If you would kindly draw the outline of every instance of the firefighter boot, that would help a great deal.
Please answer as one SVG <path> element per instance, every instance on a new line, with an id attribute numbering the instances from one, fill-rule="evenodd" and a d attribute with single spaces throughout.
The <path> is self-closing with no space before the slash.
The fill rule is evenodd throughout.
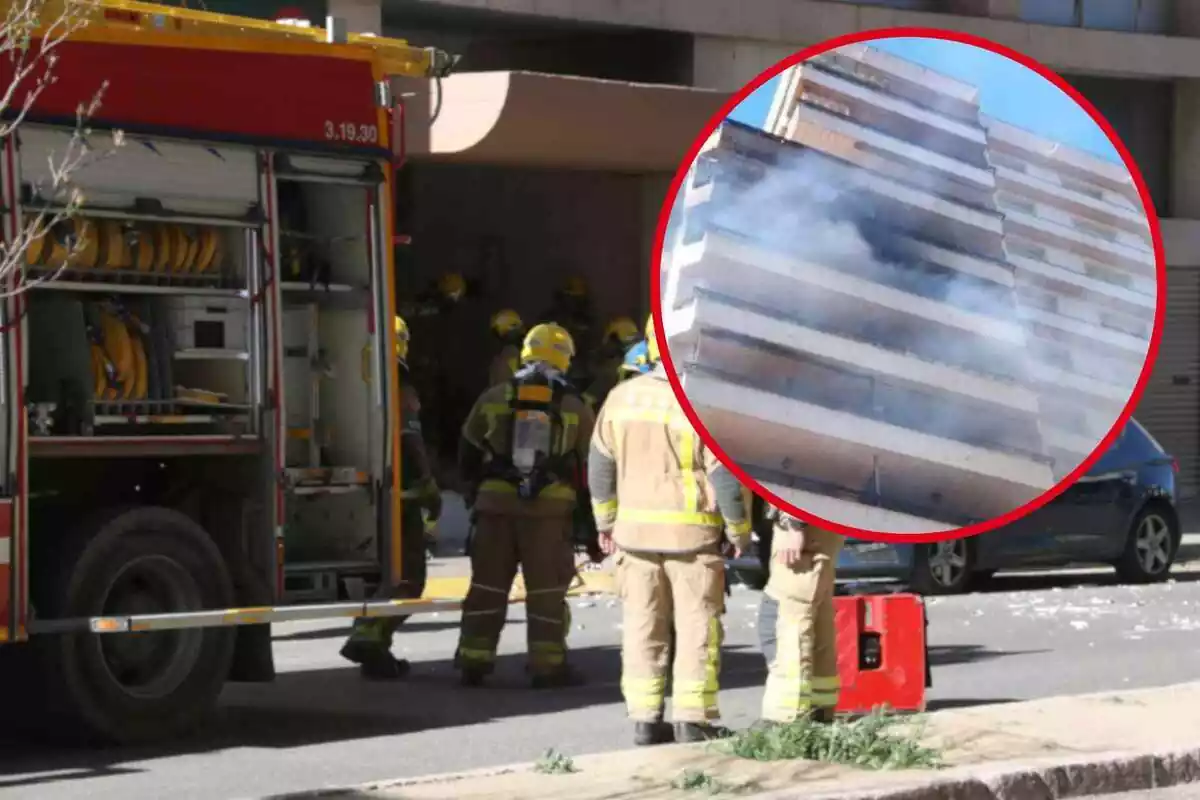
<path id="1" fill-rule="evenodd" d="M 456 651 L 453 661 L 453 667 L 460 672 L 460 684 L 465 687 L 472 688 L 482 686 L 487 676 L 491 671 L 488 665 L 462 658 L 461 651 Z"/>
<path id="2" fill-rule="evenodd" d="M 639 747 L 673 743 L 675 739 L 673 726 L 659 719 L 652 721 L 636 721 L 634 728 L 634 744 Z"/>
<path id="3" fill-rule="evenodd" d="M 395 658 L 388 650 L 373 642 L 357 640 L 352 637 L 341 649 L 340 655 L 347 660 L 359 665 L 361 677 L 370 680 L 395 680 L 403 678 L 409 674 L 411 666 L 407 660 Z"/>
<path id="4" fill-rule="evenodd" d="M 674 726 L 674 738 L 677 743 L 695 743 L 715 740 L 728 737 L 730 732 L 725 728 L 707 723 L 683 722 L 677 722 Z"/>
<path id="5" fill-rule="evenodd" d="M 531 676 L 531 687 L 538 690 L 546 689 L 580 687 L 586 684 L 586 678 L 578 671 L 569 665 L 563 665 L 560 669 L 546 673 L 536 673 Z"/>

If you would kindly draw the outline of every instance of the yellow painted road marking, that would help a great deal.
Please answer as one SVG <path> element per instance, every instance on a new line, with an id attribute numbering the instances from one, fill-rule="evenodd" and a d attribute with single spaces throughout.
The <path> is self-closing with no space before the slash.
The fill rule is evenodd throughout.
<path id="1" fill-rule="evenodd" d="M 461 600 L 465 597 L 470 584 L 470 576 L 431 577 L 427 581 L 423 598 L 429 600 Z M 614 594 L 614 577 L 610 572 L 597 571 L 580 573 L 574 587 L 567 593 L 572 596 L 600 593 L 605 594 Z M 513 589 L 509 596 L 511 600 L 519 601 L 525 599 L 525 591 L 522 576 L 518 576 L 514 582 Z"/>

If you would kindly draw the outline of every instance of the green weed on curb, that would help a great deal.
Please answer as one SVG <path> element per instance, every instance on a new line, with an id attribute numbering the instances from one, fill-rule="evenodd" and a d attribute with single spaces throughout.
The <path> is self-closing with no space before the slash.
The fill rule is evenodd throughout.
<path id="1" fill-rule="evenodd" d="M 701 770 L 686 770 L 673 780 L 670 785 L 674 790 L 712 795 L 744 793 L 748 787 L 730 785 Z"/>
<path id="2" fill-rule="evenodd" d="M 572 759 L 552 748 L 551 748 L 546 750 L 536 763 L 534 767 L 534 771 L 541 774 L 571 774 L 578 771 Z"/>
<path id="3" fill-rule="evenodd" d="M 715 744 L 717 748 L 737 757 L 759 761 L 792 760 L 812 760 L 877 770 L 912 769 L 936 769 L 942 766 L 941 753 L 920 743 L 924 727 L 917 718 L 900 718 L 883 710 L 854 721 L 819 724 L 805 719 L 789 724 L 741 732 Z"/>

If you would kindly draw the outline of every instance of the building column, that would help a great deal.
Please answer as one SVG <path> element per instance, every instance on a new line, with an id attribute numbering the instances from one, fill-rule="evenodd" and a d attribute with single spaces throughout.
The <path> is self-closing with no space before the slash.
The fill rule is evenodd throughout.
<path id="1" fill-rule="evenodd" d="M 340 18 L 346 21 L 346 30 L 351 33 L 365 33 L 383 36 L 382 7 L 382 0 L 327 0 L 327 15 Z"/>
<path id="2" fill-rule="evenodd" d="M 1193 79 L 1185 80 L 1181 79 L 1174 82 L 1174 99 L 1172 119 L 1171 155 L 1171 216 L 1200 220 L 1200 80 Z"/>
<path id="3" fill-rule="evenodd" d="M 641 278 L 639 287 L 641 293 L 640 318 L 636 320 L 641 326 L 651 310 L 650 301 L 651 282 L 658 269 L 658 264 L 654 262 L 654 247 L 660 213 L 665 202 L 674 175 L 670 173 L 650 173 L 639 178 L 640 186 L 642 244 L 641 242 L 642 261 Z"/>

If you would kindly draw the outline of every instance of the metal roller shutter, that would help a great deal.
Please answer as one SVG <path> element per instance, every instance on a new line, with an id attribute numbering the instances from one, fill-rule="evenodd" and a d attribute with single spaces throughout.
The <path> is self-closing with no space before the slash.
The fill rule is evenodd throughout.
<path id="1" fill-rule="evenodd" d="M 1134 414 L 1164 448 L 1178 459 L 1180 467 L 1178 489 L 1181 498 L 1190 499 L 1200 493 L 1200 267 L 1175 267 L 1168 270 L 1167 305 L 1163 332 L 1157 362 L 1143 398 Z"/>

